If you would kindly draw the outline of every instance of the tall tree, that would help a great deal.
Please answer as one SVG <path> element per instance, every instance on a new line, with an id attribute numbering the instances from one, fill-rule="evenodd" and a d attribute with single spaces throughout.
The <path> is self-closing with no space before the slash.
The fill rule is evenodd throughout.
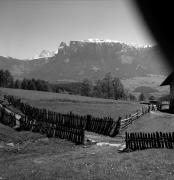
<path id="1" fill-rule="evenodd" d="M 90 95 L 92 88 L 92 82 L 87 79 L 84 79 L 81 86 L 81 95 L 87 96 L 91 96 Z"/>
<path id="2" fill-rule="evenodd" d="M 0 71 L 0 87 L 4 87 L 4 73 L 2 69 Z"/>
<path id="3" fill-rule="evenodd" d="M 133 94 L 129 93 L 129 99 L 132 101 L 136 101 L 136 98 Z"/>
<path id="4" fill-rule="evenodd" d="M 145 101 L 146 99 L 145 95 L 142 93 L 139 95 L 139 101 Z"/>
<path id="5" fill-rule="evenodd" d="M 113 98 L 113 83 L 112 85 L 113 78 L 110 72 L 106 74 L 103 80 L 103 90 L 106 98 L 111 99 L 109 98 Z"/>
<path id="6" fill-rule="evenodd" d="M 19 89 L 21 88 L 21 81 L 17 79 L 16 79 L 14 83 L 14 88 Z"/>
<path id="7" fill-rule="evenodd" d="M 124 98 L 124 89 L 123 85 L 120 80 L 119 78 L 114 78 L 112 82 L 114 91 L 114 99 L 117 99 L 115 100 L 120 99 Z"/>
<path id="8" fill-rule="evenodd" d="M 103 83 L 102 80 L 97 80 L 93 88 L 92 95 L 95 97 L 104 97 Z"/>
<path id="9" fill-rule="evenodd" d="M 21 89 L 27 89 L 28 85 L 28 83 L 27 79 L 24 78 L 21 83 Z"/>
<path id="10" fill-rule="evenodd" d="M 7 70 L 3 71 L 5 70 L 0 70 L 0 86 L 5 87 L 13 87 L 13 78 L 10 72 Z"/>

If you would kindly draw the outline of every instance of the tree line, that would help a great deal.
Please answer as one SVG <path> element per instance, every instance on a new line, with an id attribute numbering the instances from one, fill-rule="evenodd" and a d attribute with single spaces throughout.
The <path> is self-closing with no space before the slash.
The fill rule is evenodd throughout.
<path id="1" fill-rule="evenodd" d="M 10 72 L 7 70 L 0 70 L 0 87 L 12 88 L 21 89 L 31 90 L 46 91 L 54 92 L 59 93 L 63 93 L 61 92 L 72 94 L 78 94 L 84 96 L 96 97 L 109 99 L 113 99 L 117 100 L 119 99 L 136 101 L 136 97 L 125 89 L 121 81 L 118 77 L 113 77 L 110 72 L 106 74 L 103 79 L 98 80 L 94 82 L 86 78 L 81 82 L 64 83 L 60 84 L 54 84 L 44 80 L 36 79 L 27 79 L 25 78 L 21 80 L 17 79 L 14 79 Z"/>
<path id="2" fill-rule="evenodd" d="M 104 77 L 103 79 L 98 80 L 94 83 L 91 83 L 93 82 L 87 79 L 84 79 L 82 83 L 81 89 L 80 90 L 80 94 L 85 96 L 100 97 L 100 98 L 113 99 L 117 100 L 119 99 L 128 100 L 126 99 L 132 100 L 136 100 L 136 97 L 132 94 L 128 92 L 129 91 L 125 89 L 121 81 L 118 77 L 114 77 L 110 74 L 112 73 L 107 73 Z"/>
<path id="3" fill-rule="evenodd" d="M 50 83 L 46 82 L 48 81 L 41 80 L 37 79 L 39 80 L 33 79 L 28 79 L 24 78 L 23 80 L 16 79 L 16 81 L 8 70 L 0 70 L 0 87 L 10 88 L 23 89 L 30 90 L 47 91 L 51 91 L 51 88 Z"/>

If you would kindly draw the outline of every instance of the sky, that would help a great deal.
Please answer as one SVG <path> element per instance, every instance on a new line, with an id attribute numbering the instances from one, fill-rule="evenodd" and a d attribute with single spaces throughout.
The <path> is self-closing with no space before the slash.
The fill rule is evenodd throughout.
<path id="1" fill-rule="evenodd" d="M 150 35 L 137 10 L 134 3 L 131 3 L 131 0 L 0 0 L 0 55 L 13 57 L 22 59 L 25 58 L 30 58 L 44 50 L 56 51 L 62 41 L 67 43 L 72 40 L 84 40 L 92 38 L 117 40 L 121 42 L 144 45 L 151 45 L 156 44 Z"/>

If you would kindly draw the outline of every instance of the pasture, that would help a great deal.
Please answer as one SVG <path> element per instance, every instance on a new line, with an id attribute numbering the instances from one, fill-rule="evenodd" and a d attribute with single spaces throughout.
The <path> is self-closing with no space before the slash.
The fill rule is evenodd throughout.
<path id="1" fill-rule="evenodd" d="M 97 98 L 88 97 L 76 95 L 72 95 L 55 93 L 47 92 L 35 91 L 16 89 L 0 88 L 1 93 L 3 94 L 7 94 L 19 97 L 23 100 L 22 101 L 26 102 L 33 106 L 41 108 L 45 108 L 49 110 L 62 113 L 66 113 L 71 111 L 74 113 L 82 115 L 90 114 L 97 117 L 111 116 L 113 119 L 117 119 L 119 115 L 120 116 L 124 116 L 127 114 L 131 114 L 135 112 L 137 110 L 141 108 L 140 104 L 136 102 L 125 101 L 117 100 L 119 101 L 114 100 Z"/>
<path id="2" fill-rule="evenodd" d="M 111 179 L 127 180 L 132 179 L 136 180 L 143 179 L 173 179 L 174 173 L 174 156 L 173 149 L 151 149 L 138 151 L 127 153 L 118 153 L 117 147 L 107 146 L 97 146 L 96 144 L 88 145 L 76 145 L 69 141 L 57 138 L 48 138 L 43 135 L 36 133 L 23 131 L 18 132 L 7 126 L 0 124 L 0 179 L 19 180 L 58 180 L 72 179 L 82 180 L 94 180 L 98 179 L 102 180 Z M 74 113 L 85 114 L 89 113 L 98 116 L 110 116 L 116 119 L 120 114 L 125 115 L 133 112 L 139 108 L 141 108 L 140 104 L 126 101 L 118 101 L 84 97 L 78 96 L 59 94 L 44 92 L 0 88 L 2 94 L 6 93 L 8 94 L 20 97 L 26 102 L 38 107 L 42 107 L 59 112 L 66 112 L 73 111 Z M 138 131 L 149 132 L 158 131 L 173 132 L 174 126 L 174 116 L 166 113 L 152 112 L 133 122 L 133 124 L 127 128 L 127 132 L 140 132 Z M 87 132 L 87 136 L 96 138 L 98 142 L 113 142 L 117 143 L 118 137 L 112 138 Z"/>
<path id="3" fill-rule="evenodd" d="M 77 146 L 70 142 L 65 140 L 54 138 L 47 138 L 42 135 L 30 132 L 17 132 L 10 128 L 1 124 L 0 125 L 0 138 L 4 137 L 5 142 L 14 142 L 16 146 L 6 146 L 1 143 L 0 146 L 0 179 L 17 180 L 60 180 L 75 179 L 79 180 L 83 179 L 85 180 L 98 179 L 105 180 L 118 179 L 125 180 L 133 179 L 137 180 L 142 179 L 173 179 L 174 173 L 174 154 L 172 149 L 152 149 L 127 153 L 118 153 L 117 148 L 109 146 L 98 146 L 94 145 L 90 146 Z"/>
<path id="4" fill-rule="evenodd" d="M 135 121 L 137 122 L 128 127 L 127 131 L 130 132 L 154 132 L 158 131 L 165 132 L 173 132 L 174 130 L 174 115 L 172 114 L 164 113 L 160 112 L 156 111 L 158 112 L 151 112 L 150 114 L 146 114 L 148 115 L 142 117 L 140 121 Z"/>

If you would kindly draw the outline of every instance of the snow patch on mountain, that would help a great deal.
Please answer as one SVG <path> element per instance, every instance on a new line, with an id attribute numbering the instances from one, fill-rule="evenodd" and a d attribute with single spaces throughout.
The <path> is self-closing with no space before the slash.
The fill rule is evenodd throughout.
<path id="1" fill-rule="evenodd" d="M 118 43 L 120 42 L 116 40 L 104 39 L 96 39 L 98 38 L 94 39 L 91 38 L 86 40 L 81 40 L 81 42 L 85 42 L 96 43 Z"/>
<path id="2" fill-rule="evenodd" d="M 35 55 L 35 56 L 29 59 L 30 60 L 43 58 L 47 59 L 51 57 L 52 57 L 58 53 L 58 50 L 56 51 L 42 50 L 40 54 L 39 55 Z"/>
<path id="3" fill-rule="evenodd" d="M 80 42 L 84 42 L 95 43 L 118 43 L 123 44 L 137 48 L 145 48 L 154 46 L 152 45 L 145 45 L 134 43 L 129 43 L 116 40 L 106 39 L 91 38 L 90 38 L 86 40 L 80 40 Z"/>

